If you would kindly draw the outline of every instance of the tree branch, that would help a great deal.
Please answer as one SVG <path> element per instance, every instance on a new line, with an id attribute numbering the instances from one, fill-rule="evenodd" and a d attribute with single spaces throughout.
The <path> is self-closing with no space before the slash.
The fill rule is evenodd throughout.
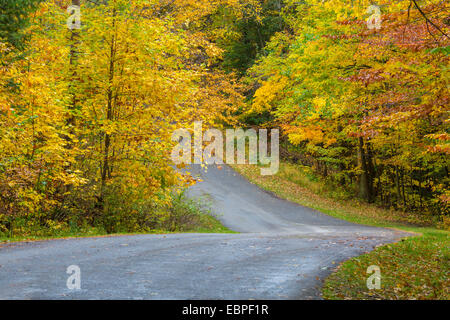
<path id="1" fill-rule="evenodd" d="M 417 0 L 411 0 L 414 4 L 417 9 L 420 13 L 426 20 L 427 24 L 427 28 L 428 27 L 428 23 L 430 24 L 443 35 L 448 38 L 449 38 L 446 33 L 442 31 L 439 27 L 430 20 L 418 5 L 416 1 Z M 429 33 L 431 34 L 430 30 Z"/>

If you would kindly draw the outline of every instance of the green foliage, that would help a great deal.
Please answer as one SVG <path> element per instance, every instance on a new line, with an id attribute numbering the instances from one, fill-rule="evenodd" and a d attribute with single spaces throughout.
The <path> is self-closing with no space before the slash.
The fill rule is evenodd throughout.
<path id="1" fill-rule="evenodd" d="M 228 71 L 236 71 L 242 75 L 247 71 L 255 61 L 258 56 L 266 54 L 265 48 L 266 44 L 275 33 L 281 31 L 285 26 L 283 18 L 280 14 L 283 4 L 283 0 L 262 0 L 260 9 L 257 14 L 253 13 L 238 18 L 235 12 L 221 8 L 214 16 L 215 24 L 222 24 L 226 21 L 232 29 L 230 32 L 233 36 L 217 39 L 218 44 L 224 51 L 221 66 Z"/>
<path id="2" fill-rule="evenodd" d="M 138 202 L 130 202 L 126 195 L 113 193 L 111 189 L 107 198 L 106 210 L 103 214 L 95 216 L 89 215 L 82 211 L 68 215 L 56 210 L 51 217 L 45 214 L 24 216 L 13 218 L 4 216 L 0 217 L 0 241 L 36 240 L 50 238 L 89 236 L 94 236 L 114 234 L 189 232 L 225 233 L 233 232 L 222 226 L 219 220 L 211 212 L 207 203 L 204 199 L 187 199 L 183 193 L 173 193 L 165 204 L 156 204 L 152 201 L 142 199 Z M 88 202 L 92 204 L 96 202 Z"/>
<path id="3" fill-rule="evenodd" d="M 44 0 L 0 0 L 0 39 L 5 41 L 9 44 L 18 49 L 23 49 L 26 41 L 27 36 L 24 30 L 29 24 L 28 14 L 36 9 L 38 4 Z"/>
<path id="4" fill-rule="evenodd" d="M 122 193 L 112 190 L 108 190 L 105 200 L 105 212 L 94 220 L 93 225 L 104 229 L 108 234 L 115 233 L 136 233 L 161 231 L 168 232 L 190 232 L 199 230 L 214 231 L 220 231 L 221 227 L 208 208 L 208 205 L 203 201 L 195 200 L 186 198 L 183 192 L 171 194 L 158 204 L 152 199 L 147 199 L 143 197 L 136 198 L 136 201 L 130 201 L 130 197 L 127 193 Z M 221 231 L 227 231 L 224 227 Z"/>

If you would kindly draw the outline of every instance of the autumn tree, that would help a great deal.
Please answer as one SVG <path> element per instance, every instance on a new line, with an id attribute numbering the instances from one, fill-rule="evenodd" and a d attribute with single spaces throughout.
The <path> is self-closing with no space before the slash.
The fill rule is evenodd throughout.
<path id="1" fill-rule="evenodd" d="M 352 2 L 344 1 L 310 1 L 300 3 L 289 0 L 283 14 L 291 28 L 274 36 L 265 49 L 271 52 L 248 71 L 259 87 L 246 114 L 246 118 L 270 114 L 268 125 L 280 125 L 292 145 L 297 146 L 305 156 L 304 163 L 315 166 L 316 171 L 342 185 L 357 185 L 355 193 L 369 201 L 399 208 L 420 210 L 442 214 L 448 213 L 448 90 L 446 82 L 448 77 L 448 34 L 447 5 L 440 1 L 417 1 L 379 2 L 381 28 L 374 27 L 374 8 L 368 13 L 371 3 L 367 1 Z"/>
<path id="2" fill-rule="evenodd" d="M 30 27 L 26 30 L 32 54 L 25 60 L 1 69 L 3 79 L 10 77 L 20 83 L 20 93 L 5 89 L 0 93 L 0 152 L 1 221 L 3 228 L 11 229 L 11 223 L 29 215 L 29 223 L 63 223 L 82 218 L 93 224 L 101 224 L 112 233 L 122 224 L 127 231 L 134 227 L 151 228 L 159 218 L 159 206 L 170 206 L 173 193 L 192 183 L 192 178 L 173 168 L 170 157 L 174 143 L 171 139 L 172 132 L 178 127 L 191 127 L 193 120 L 203 120 L 206 125 L 225 120 L 228 109 L 239 105 L 241 98 L 232 76 L 210 68 L 222 52 L 194 20 L 205 23 L 197 9 L 198 2 L 178 3 L 164 12 L 161 1 L 137 1 L 113 0 L 106 3 L 81 2 L 81 29 L 67 29 L 68 7 L 73 1 L 48 1 L 41 4 L 32 18 Z M 2 42 L 2 52 L 8 53 L 9 46 Z"/>

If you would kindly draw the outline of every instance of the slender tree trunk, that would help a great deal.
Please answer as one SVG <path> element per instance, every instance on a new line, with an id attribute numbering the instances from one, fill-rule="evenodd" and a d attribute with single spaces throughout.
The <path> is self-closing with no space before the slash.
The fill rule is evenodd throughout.
<path id="1" fill-rule="evenodd" d="M 113 115 L 114 99 L 112 85 L 113 85 L 115 68 L 116 41 L 114 33 L 111 39 L 109 69 L 109 87 L 107 93 L 107 120 L 113 120 Z M 104 206 L 103 204 L 104 200 L 104 196 L 109 169 L 109 156 L 111 144 L 111 135 L 105 131 L 104 136 L 104 147 L 102 163 L 101 168 L 101 186 L 99 202 L 100 202 L 100 207 L 103 211 Z M 113 11 L 113 18 L 116 14 L 115 8 Z M 115 28 L 115 20 L 113 20 L 113 28 Z"/>
<path id="2" fill-rule="evenodd" d="M 398 166 L 395 166 L 395 182 L 397 193 L 397 203 L 398 205 L 401 201 L 400 181 Z"/>
<path id="3" fill-rule="evenodd" d="M 369 141 L 366 144 L 367 153 L 365 158 L 367 167 L 368 182 L 369 196 L 369 202 L 373 202 L 376 197 L 376 195 L 374 191 L 375 187 L 374 186 L 376 174 L 375 164 L 374 153 L 371 145 Z"/>
<path id="4" fill-rule="evenodd" d="M 69 60 L 72 80 L 71 78 L 71 88 L 72 100 L 71 105 L 69 108 L 69 114 L 67 120 L 67 124 L 72 127 L 75 125 L 75 118 L 72 111 L 76 110 L 77 104 L 77 100 L 76 89 L 74 88 L 74 84 L 78 77 L 76 65 L 78 60 L 78 56 L 79 32 L 77 29 L 71 29 L 70 42 L 70 58 Z M 72 0 L 72 5 L 80 7 L 80 0 Z M 70 138 L 68 147 L 72 148 L 72 142 Z"/>
<path id="5" fill-rule="evenodd" d="M 359 196 L 362 198 L 368 200 L 366 201 L 371 201 L 370 182 L 370 177 L 367 162 L 366 155 L 364 151 L 364 141 L 362 137 L 359 138 L 358 153 L 358 159 L 359 165 L 362 171 L 362 172 L 359 177 Z"/>
<path id="6" fill-rule="evenodd" d="M 404 177 L 405 173 L 404 175 L 404 170 L 402 170 L 401 173 L 401 179 L 402 191 L 403 205 L 406 209 L 406 199 L 405 190 Z"/>
<path id="7" fill-rule="evenodd" d="M 77 107 L 78 101 L 76 89 L 76 83 L 78 80 L 78 75 L 77 71 L 79 38 L 80 37 L 79 30 L 73 28 L 70 32 L 70 43 L 69 62 L 70 78 L 69 91 L 71 96 L 71 100 L 70 105 L 66 108 L 68 109 L 68 113 L 66 117 L 65 122 L 68 127 L 68 131 L 69 135 L 64 135 L 63 137 L 66 142 L 65 148 L 69 150 L 73 149 L 74 145 L 73 140 L 70 136 L 75 134 L 75 127 L 76 123 L 74 114 Z M 63 193 L 65 194 L 70 192 L 72 188 L 72 184 L 68 184 L 62 187 Z M 72 0 L 72 5 L 80 7 L 80 0 Z M 70 163 L 64 167 L 67 172 L 70 168 Z"/>

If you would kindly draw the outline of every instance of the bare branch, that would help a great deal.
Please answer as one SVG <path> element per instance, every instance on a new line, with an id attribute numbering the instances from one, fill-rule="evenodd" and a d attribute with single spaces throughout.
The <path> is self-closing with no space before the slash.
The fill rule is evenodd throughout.
<path id="1" fill-rule="evenodd" d="M 439 27 L 430 20 L 418 5 L 416 1 L 417 0 L 412 0 L 412 1 L 417 9 L 426 20 L 427 24 L 427 28 L 429 31 L 428 27 L 428 23 L 430 24 L 443 35 L 448 38 L 449 38 L 446 33 L 442 31 Z M 432 35 L 430 31 L 428 32 Z"/>

